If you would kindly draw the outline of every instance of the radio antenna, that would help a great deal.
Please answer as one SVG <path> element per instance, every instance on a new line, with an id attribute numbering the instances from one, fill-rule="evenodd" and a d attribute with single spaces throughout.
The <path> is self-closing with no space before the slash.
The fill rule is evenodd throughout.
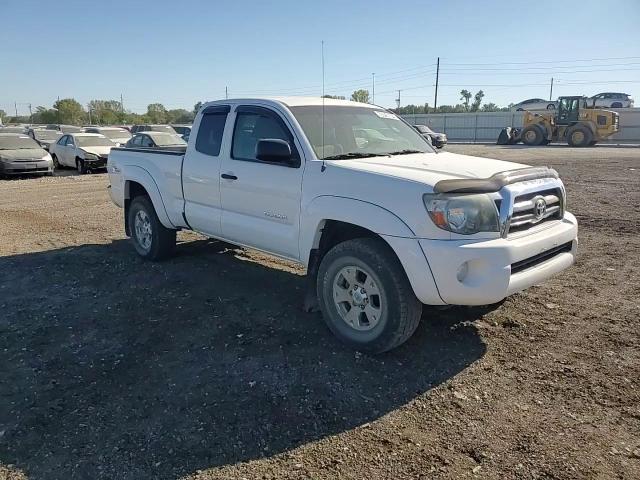
<path id="1" fill-rule="evenodd" d="M 322 127 L 321 125 L 322 133 L 322 144 L 321 149 L 322 161 L 321 172 L 324 172 L 326 168 L 325 159 L 324 161 L 325 155 L 325 70 L 324 47 L 324 39 L 321 42 L 321 50 L 322 72 Z"/>

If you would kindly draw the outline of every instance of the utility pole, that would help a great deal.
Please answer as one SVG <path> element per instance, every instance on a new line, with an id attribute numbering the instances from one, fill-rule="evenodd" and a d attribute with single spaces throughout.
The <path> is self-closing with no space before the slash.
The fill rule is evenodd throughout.
<path id="1" fill-rule="evenodd" d="M 17 102 L 14 102 L 15 114 L 16 117 L 18 117 Z"/>
<path id="2" fill-rule="evenodd" d="M 121 102 L 120 101 L 121 105 L 121 113 L 124 114 L 124 110 L 123 97 L 122 92 L 120 96 Z"/>
<path id="3" fill-rule="evenodd" d="M 59 125 L 60 123 L 60 113 L 59 106 L 60 98 L 58 95 L 57 100 L 58 108 L 56 109 L 57 111 L 57 119 Z"/>
<path id="4" fill-rule="evenodd" d="M 550 98 L 549 98 L 551 102 L 553 95 L 553 80 L 554 80 L 552 76 L 550 86 Z"/>
<path id="5" fill-rule="evenodd" d="M 228 88 L 226 85 L 225 90 L 225 99 L 228 99 Z"/>
<path id="6" fill-rule="evenodd" d="M 438 88 L 439 80 L 439 62 L 440 60 L 438 56 L 437 58 L 437 63 L 436 78 L 435 89 L 434 108 L 434 112 L 437 111 Z"/>
<path id="7" fill-rule="evenodd" d="M 91 110 L 90 106 L 88 109 L 89 119 L 89 125 L 92 125 Z"/>
<path id="8" fill-rule="evenodd" d="M 375 104 L 375 73 L 372 73 L 372 104 Z"/>
<path id="9" fill-rule="evenodd" d="M 399 114 L 399 111 L 401 103 L 401 90 L 398 90 L 398 96 L 396 100 L 397 104 L 398 112 Z"/>
<path id="10" fill-rule="evenodd" d="M 29 103 L 30 120 L 31 125 L 33 122 L 33 118 L 32 107 L 31 103 Z"/>

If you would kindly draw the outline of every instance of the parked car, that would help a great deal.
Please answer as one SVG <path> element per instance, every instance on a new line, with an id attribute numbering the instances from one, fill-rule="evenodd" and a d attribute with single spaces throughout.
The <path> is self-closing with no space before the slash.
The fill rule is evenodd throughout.
<path id="1" fill-rule="evenodd" d="M 169 125 L 151 124 L 143 124 L 141 125 L 133 125 L 131 128 L 131 133 L 133 134 L 146 131 L 155 131 L 172 133 L 176 133 L 176 131 L 173 127 Z"/>
<path id="2" fill-rule="evenodd" d="M 92 133 L 72 133 L 63 135 L 56 143 L 50 145 L 50 151 L 55 167 L 55 168 L 66 167 L 75 167 L 81 175 L 106 166 L 108 156 L 112 148 L 117 145 L 104 135 Z"/>
<path id="3" fill-rule="evenodd" d="M 186 142 L 188 142 L 190 134 L 192 127 L 191 125 L 184 124 L 181 124 L 177 125 L 171 125 L 174 129 L 185 141 Z"/>
<path id="4" fill-rule="evenodd" d="M 423 136 L 428 139 L 433 146 L 440 149 L 444 147 L 447 143 L 447 138 L 446 134 L 442 133 L 437 133 L 432 130 L 426 125 L 415 125 L 414 128 Z"/>
<path id="5" fill-rule="evenodd" d="M 5 126 L 0 128 L 0 133 L 25 134 L 26 134 L 27 130 L 28 129 L 24 126 Z"/>
<path id="6" fill-rule="evenodd" d="M 32 138 L 37 141 L 40 146 L 44 149 L 48 151 L 50 146 L 50 144 L 54 143 L 62 136 L 62 132 L 43 128 L 33 128 L 28 131 L 28 135 Z"/>
<path id="7" fill-rule="evenodd" d="M 108 160 L 111 199 L 124 210 L 125 230 L 139 256 L 153 261 L 172 254 L 178 229 L 190 229 L 233 244 L 250 247 L 300 263 L 307 268 L 306 310 L 319 307 L 329 328 L 339 339 L 360 350 L 380 352 L 397 347 L 411 336 L 420 322 L 423 305 L 488 305 L 541 282 L 572 265 L 577 247 L 577 221 L 565 208 L 565 189 L 555 170 L 445 152 L 438 154 L 420 134 L 391 112 L 373 105 L 340 100 L 298 97 L 285 99 L 223 100 L 205 104 L 198 113 L 186 153 L 136 149 L 114 149 Z M 380 141 L 356 142 L 356 131 L 364 126 L 379 133 Z"/>
<path id="8" fill-rule="evenodd" d="M 105 136 L 111 140 L 118 146 L 124 146 L 132 137 L 131 133 L 127 130 L 122 128 L 114 127 L 89 127 L 84 129 L 86 133 L 94 133 L 101 134 Z"/>
<path id="9" fill-rule="evenodd" d="M 599 107 L 612 108 L 632 108 L 634 105 L 634 99 L 625 93 L 606 92 L 595 95 L 588 100 L 588 105 L 595 108 Z"/>
<path id="10" fill-rule="evenodd" d="M 53 163 L 50 154 L 46 151 L 33 139 L 26 135 L 11 133 L 3 133 L 0 129 L 0 176 L 8 175 L 29 174 L 42 174 L 53 175 Z"/>
<path id="11" fill-rule="evenodd" d="M 511 111 L 536 110 L 554 110 L 557 106 L 555 101 L 546 100 L 539 98 L 534 98 L 532 99 L 525 100 L 516 104 L 511 107 Z"/>
<path id="12" fill-rule="evenodd" d="M 73 125 L 59 125 L 58 124 L 57 129 L 63 133 L 81 133 L 85 130 L 81 127 Z"/>
<path id="13" fill-rule="evenodd" d="M 125 147 L 130 148 L 151 148 L 171 150 L 182 149 L 186 148 L 187 144 L 178 133 L 174 133 L 151 131 L 145 131 L 147 132 L 137 134 L 126 143 Z"/>

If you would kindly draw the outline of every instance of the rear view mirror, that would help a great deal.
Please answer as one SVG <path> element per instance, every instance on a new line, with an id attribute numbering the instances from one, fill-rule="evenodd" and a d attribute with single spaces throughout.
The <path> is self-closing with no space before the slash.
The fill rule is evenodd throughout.
<path id="1" fill-rule="evenodd" d="M 256 148 L 256 158 L 263 161 L 290 165 L 292 162 L 292 152 L 289 143 L 281 139 L 263 139 L 258 141 Z"/>

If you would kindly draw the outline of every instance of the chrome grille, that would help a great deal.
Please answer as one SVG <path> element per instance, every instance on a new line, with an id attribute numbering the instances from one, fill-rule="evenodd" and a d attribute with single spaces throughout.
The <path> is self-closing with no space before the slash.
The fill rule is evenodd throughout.
<path id="1" fill-rule="evenodd" d="M 518 182 L 503 187 L 499 193 L 499 198 L 495 199 L 499 215 L 501 237 L 506 238 L 513 234 L 525 232 L 546 222 L 563 219 L 565 204 L 565 193 L 564 186 L 558 178 L 544 178 L 530 181 Z"/>
<path id="2" fill-rule="evenodd" d="M 535 225 L 551 220 L 561 218 L 561 214 L 562 206 L 561 201 L 562 193 L 555 189 L 531 193 L 516 197 L 513 206 L 513 212 L 509 229 L 509 233 L 528 229 Z M 536 205 L 539 199 L 544 200 L 544 212 L 537 211 Z"/>

